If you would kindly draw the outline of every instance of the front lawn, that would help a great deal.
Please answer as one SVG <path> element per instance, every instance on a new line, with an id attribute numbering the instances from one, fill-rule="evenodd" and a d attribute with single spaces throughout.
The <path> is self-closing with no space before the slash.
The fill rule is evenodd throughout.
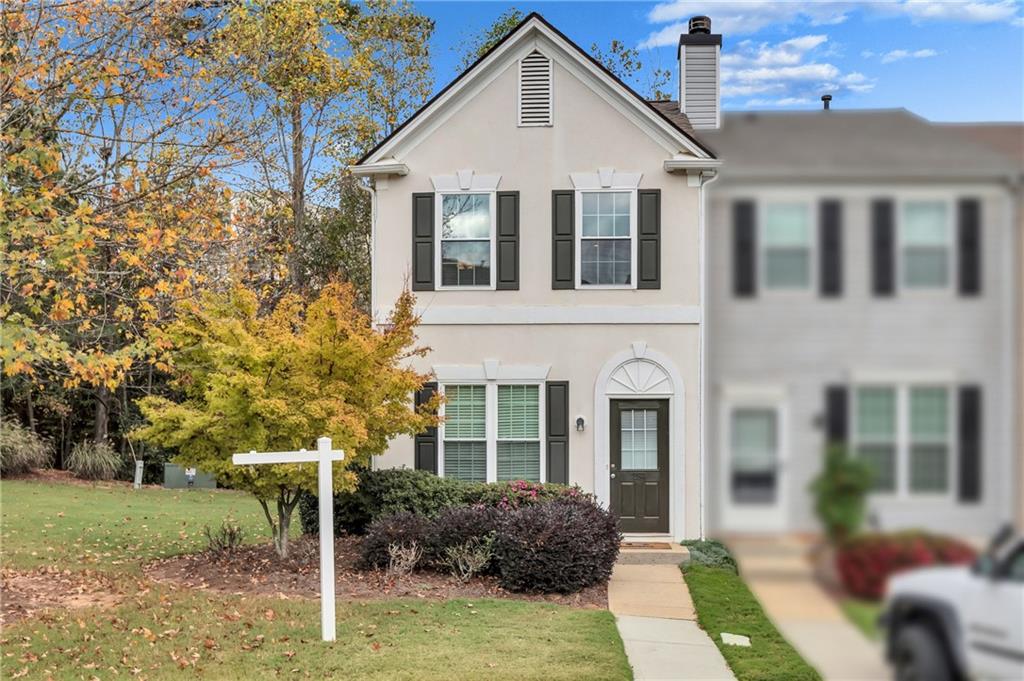
<path id="1" fill-rule="evenodd" d="M 697 612 L 698 622 L 714 641 L 739 681 L 820 681 L 820 676 L 789 644 L 779 633 L 763 611 L 760 604 L 741 578 L 733 570 L 690 564 L 683 567 L 684 576 Z M 720 637 L 722 631 L 750 637 L 752 647 L 725 646 Z"/>
<path id="2" fill-rule="evenodd" d="M 311 599 L 175 587 L 146 578 L 141 565 L 156 558 L 203 549 L 203 525 L 217 526 L 228 515 L 245 528 L 247 541 L 267 541 L 267 532 L 262 512 L 252 496 L 226 491 L 144 489 L 136 492 L 125 486 L 5 481 L 0 484 L 4 585 L 14 587 L 25 572 L 59 593 L 58 583 L 88 582 L 90 587 L 66 602 L 108 603 L 111 607 L 31 609 L 29 617 L 6 624 L 0 637 L 0 678 L 181 678 L 185 675 L 214 679 L 265 678 L 274 675 L 320 678 L 418 679 L 631 679 L 631 673 L 612 616 L 608 611 L 511 600 L 484 599 L 443 601 L 414 598 L 357 602 L 338 592 L 338 642 L 326 645 L 319 640 L 319 602 Z"/>

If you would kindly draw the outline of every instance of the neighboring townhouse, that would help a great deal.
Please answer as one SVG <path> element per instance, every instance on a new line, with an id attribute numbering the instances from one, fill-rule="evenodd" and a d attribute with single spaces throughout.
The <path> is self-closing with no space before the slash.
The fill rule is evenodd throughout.
<path id="1" fill-rule="evenodd" d="M 730 113 L 720 129 L 704 136 L 725 164 L 709 198 L 708 384 L 709 520 L 713 532 L 818 530 L 808 486 L 821 469 L 826 443 L 837 443 L 869 463 L 876 475 L 869 503 L 870 521 L 884 529 L 919 527 L 983 537 L 1021 511 L 1022 464 L 1016 433 L 1021 416 L 1018 386 L 1021 353 L 1016 327 L 1020 301 L 1019 157 L 999 152 L 947 126 L 933 124 L 904 110 Z"/>
<path id="2" fill-rule="evenodd" d="M 371 178 L 374 204 L 373 251 L 373 310 L 380 323 L 405 285 L 415 290 L 422 321 L 418 335 L 431 352 L 414 363 L 437 378 L 416 399 L 423 401 L 435 390 L 445 393 L 444 425 L 413 438 L 397 438 L 373 465 L 425 469 L 447 477 L 476 481 L 521 479 L 579 484 L 619 513 L 625 533 L 678 538 L 699 536 L 703 530 L 701 389 L 703 341 L 702 251 L 704 186 L 720 164 L 698 134 L 718 124 L 717 71 L 721 37 L 709 34 L 709 22 L 697 21 L 680 49 L 689 83 L 689 108 L 646 102 L 541 17 L 534 13 L 352 168 L 355 174 Z"/>

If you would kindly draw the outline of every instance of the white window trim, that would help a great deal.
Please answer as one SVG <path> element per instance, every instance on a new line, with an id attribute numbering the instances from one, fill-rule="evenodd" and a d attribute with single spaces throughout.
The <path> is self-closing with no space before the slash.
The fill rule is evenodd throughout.
<path id="1" fill-rule="evenodd" d="M 637 226 L 638 192 L 637 188 L 621 187 L 603 187 L 597 188 L 575 189 L 574 229 L 575 235 L 574 241 L 575 259 L 575 288 L 586 290 L 631 290 L 637 288 L 637 274 L 638 270 L 637 255 Z M 581 283 L 582 269 L 582 242 L 584 238 L 582 234 L 582 197 L 584 193 L 630 193 L 630 211 L 629 230 L 631 268 L 629 284 L 585 284 Z M 620 239 L 624 237 L 602 237 L 607 240 Z M 589 239 L 596 237 L 585 237 Z"/>
<path id="2" fill-rule="evenodd" d="M 848 421 L 851 425 L 850 432 L 850 451 L 853 456 L 858 456 L 858 450 L 862 442 L 859 438 L 859 425 L 857 421 L 857 392 L 863 388 L 885 388 L 894 390 L 896 399 L 895 468 L 895 490 L 891 492 L 869 492 L 870 498 L 881 501 L 916 501 L 928 500 L 951 502 L 955 500 L 958 476 L 958 444 L 956 434 L 957 393 L 954 384 L 938 381 L 903 382 L 878 380 L 851 385 L 852 393 L 848 408 Z M 912 439 L 910 429 L 910 391 L 916 388 L 940 388 L 945 390 L 947 395 L 947 446 L 948 456 L 947 467 L 948 483 L 946 492 L 915 492 L 911 490 L 911 453 Z"/>
<path id="3" fill-rule="evenodd" d="M 436 274 L 435 290 L 455 291 L 462 290 L 496 290 L 496 190 L 442 190 L 435 193 L 435 261 L 434 265 Z M 475 195 L 487 195 L 489 199 L 490 227 L 489 236 L 490 268 L 488 284 L 474 285 L 443 285 L 442 260 L 442 242 L 446 240 L 443 236 L 442 219 L 444 197 L 448 195 Z M 447 239 L 447 241 L 477 241 L 481 239 Z"/>
<path id="4" fill-rule="evenodd" d="M 901 196 L 895 203 L 895 217 L 897 251 L 895 261 L 895 277 L 897 289 L 901 295 L 920 296 L 948 295 L 955 293 L 957 273 L 956 223 L 955 212 L 956 207 L 954 201 L 947 197 L 929 196 Z M 905 241 L 904 215 L 905 207 L 909 203 L 940 203 L 945 204 L 947 240 L 945 246 L 947 254 L 947 279 L 945 286 L 908 286 L 905 281 L 904 252 L 907 245 Z"/>
<path id="5" fill-rule="evenodd" d="M 804 296 L 817 293 L 818 288 L 819 270 L 818 272 L 819 254 L 818 233 L 815 207 L 819 205 L 823 197 L 812 201 L 804 197 L 773 196 L 766 198 L 762 198 L 757 201 L 756 232 L 758 291 L 767 296 Z M 767 255 L 768 249 L 766 236 L 767 228 L 767 213 L 769 204 L 798 204 L 804 207 L 807 213 L 809 238 L 808 243 L 808 279 L 806 286 L 794 287 L 773 287 L 767 283 Z"/>
<path id="6" fill-rule="evenodd" d="M 546 398 L 544 381 L 535 379 L 519 380 L 506 379 L 498 380 L 454 378 L 443 383 L 439 382 L 438 390 L 443 395 L 448 385 L 485 385 L 485 392 L 486 482 L 491 483 L 497 482 L 497 459 L 498 385 L 532 385 L 538 387 L 538 407 L 539 479 L 540 483 L 547 483 L 546 420 Z M 444 459 L 445 427 L 443 418 L 438 430 L 438 452 L 437 473 L 438 477 L 444 477 Z M 444 417 L 444 404 L 439 408 L 439 416 Z"/>

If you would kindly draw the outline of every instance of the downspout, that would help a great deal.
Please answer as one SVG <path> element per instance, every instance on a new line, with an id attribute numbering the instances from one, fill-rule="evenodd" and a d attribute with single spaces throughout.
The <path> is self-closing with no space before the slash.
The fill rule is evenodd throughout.
<path id="1" fill-rule="evenodd" d="M 706 234 L 706 205 L 707 197 L 705 186 L 717 180 L 719 176 L 716 170 L 709 173 L 701 173 L 699 188 L 698 230 L 699 249 L 700 305 L 701 310 L 699 340 L 700 349 L 699 364 L 699 401 L 700 418 L 698 431 L 699 435 L 699 539 L 706 540 L 706 457 L 706 427 L 708 406 L 707 401 L 706 375 L 707 303 L 707 264 L 708 252 Z"/>
<path id="2" fill-rule="evenodd" d="M 356 184 L 359 188 L 365 191 L 370 195 L 371 205 L 371 239 L 370 248 L 371 268 L 370 313 L 371 323 L 375 325 L 376 321 L 377 307 L 376 303 L 377 289 L 375 279 L 376 275 L 375 260 L 376 255 L 375 248 L 376 243 L 377 205 L 377 195 L 374 187 L 372 178 L 367 178 L 366 184 L 359 179 Z M 370 466 L 372 470 L 376 470 L 376 456 L 371 456 Z"/>

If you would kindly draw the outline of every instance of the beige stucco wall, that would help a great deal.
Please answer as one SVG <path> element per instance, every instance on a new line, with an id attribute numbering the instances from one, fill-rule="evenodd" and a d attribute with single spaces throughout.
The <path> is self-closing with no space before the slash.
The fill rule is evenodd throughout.
<path id="1" fill-rule="evenodd" d="M 698 212 L 700 191 L 687 185 L 686 175 L 666 173 L 662 164 L 676 152 L 657 141 L 556 61 L 553 71 L 553 126 L 540 128 L 517 127 L 517 68 L 515 61 L 422 140 L 394 155 L 411 169 L 408 175 L 377 181 L 377 216 L 374 257 L 375 302 L 378 315 L 384 314 L 411 278 L 411 193 L 433 191 L 431 175 L 450 175 L 466 168 L 480 174 L 501 174 L 498 191 L 520 191 L 520 287 L 518 291 L 455 290 L 416 293 L 421 311 L 452 306 L 540 306 L 565 309 L 583 307 L 612 314 L 618 309 L 654 306 L 689 306 L 699 314 L 700 292 Z M 685 509 L 685 528 L 673 527 L 676 536 L 696 537 L 700 531 L 700 327 L 698 323 L 609 324 L 451 325 L 424 323 L 419 330 L 420 341 L 433 350 L 416 364 L 425 371 L 442 364 L 480 365 L 483 360 L 497 360 L 503 364 L 551 364 L 548 379 L 570 381 L 570 421 L 581 415 L 588 424 L 584 432 L 570 434 L 570 480 L 593 491 L 596 477 L 609 471 L 594 471 L 594 438 L 608 435 L 595 433 L 595 381 L 604 364 L 637 341 L 666 356 L 680 374 L 685 391 L 683 424 L 676 425 L 672 465 L 685 469 L 685 489 L 670 491 Z M 661 288 L 657 290 L 551 290 L 551 191 L 572 188 L 570 172 L 593 172 L 608 166 L 620 172 L 643 173 L 640 187 L 661 189 Z M 412 438 L 397 438 L 375 466 L 414 466 Z"/>

